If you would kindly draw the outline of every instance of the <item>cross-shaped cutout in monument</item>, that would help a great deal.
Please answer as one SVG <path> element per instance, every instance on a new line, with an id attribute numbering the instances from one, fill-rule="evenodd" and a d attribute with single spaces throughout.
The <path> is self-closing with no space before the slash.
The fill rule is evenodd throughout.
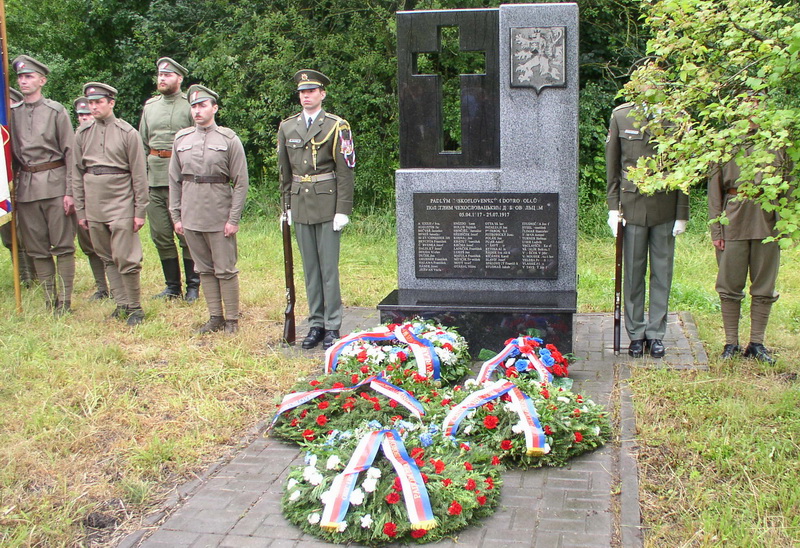
<path id="1" fill-rule="evenodd" d="M 413 75 L 432 75 L 438 77 L 440 90 L 439 103 L 441 124 L 439 128 L 440 132 L 440 151 L 447 153 L 462 153 L 462 115 L 471 116 L 479 111 L 480 107 L 473 97 L 467 96 L 466 104 L 462 104 L 462 85 L 460 76 L 469 74 L 484 75 L 486 70 L 486 59 L 484 51 L 462 51 L 458 26 L 439 26 L 438 31 L 438 52 L 414 52 L 412 71 Z"/>

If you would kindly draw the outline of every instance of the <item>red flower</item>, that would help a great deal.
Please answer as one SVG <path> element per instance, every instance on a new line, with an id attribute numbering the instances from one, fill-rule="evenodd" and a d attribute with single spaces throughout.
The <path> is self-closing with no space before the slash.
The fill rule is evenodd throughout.
<path id="1" fill-rule="evenodd" d="M 583 438 L 582 434 L 581 433 L 576 431 L 574 434 L 575 441 L 579 443 L 582 442 Z"/>
<path id="2" fill-rule="evenodd" d="M 453 346 L 449 342 L 442 344 L 442 348 L 444 349 L 452 352 L 453 350 Z"/>
<path id="3" fill-rule="evenodd" d="M 545 348 L 551 351 L 552 352 L 556 352 L 558 351 L 556 347 L 552 344 L 546 344 Z"/>
<path id="4" fill-rule="evenodd" d="M 439 474 L 443 472 L 445 468 L 445 464 L 443 461 L 439 460 L 432 460 L 432 464 L 434 465 L 434 469 L 437 474 Z"/>
<path id="5" fill-rule="evenodd" d="M 369 372 L 369 367 L 365 365 L 360 368 L 361 373 L 366 374 Z"/>
<path id="6" fill-rule="evenodd" d="M 306 440 L 311 441 L 315 439 L 315 435 L 313 430 L 307 429 L 305 429 L 302 435 Z"/>
<path id="7" fill-rule="evenodd" d="M 533 352 L 535 348 L 531 345 L 529 344 L 525 344 L 520 346 L 519 345 L 519 349 L 522 354 L 529 354 Z"/>
<path id="8" fill-rule="evenodd" d="M 491 415 L 487 415 L 484 419 L 483 423 L 486 428 L 489 429 L 495 429 L 499 423 L 499 420 L 497 416 Z"/>
<path id="9" fill-rule="evenodd" d="M 476 499 L 479 505 L 482 506 L 486 504 L 487 500 L 488 499 L 484 496 L 482 495 L 477 497 L 476 498 Z"/>
<path id="10" fill-rule="evenodd" d="M 473 467 L 470 462 L 465 462 L 464 465 L 466 470 L 468 471 L 472 471 L 473 469 Z"/>
<path id="11" fill-rule="evenodd" d="M 446 487 L 452 484 L 452 480 L 449 478 L 444 478 L 446 479 L 442 480 L 442 484 Z"/>
<path id="12" fill-rule="evenodd" d="M 346 412 L 350 412 L 354 407 L 355 405 L 353 401 L 352 401 L 347 400 L 342 406 L 342 407 Z"/>
<path id="13" fill-rule="evenodd" d="M 495 486 L 493 477 L 488 477 L 484 479 L 484 481 L 488 487 L 485 487 L 489 490 L 493 490 Z"/>
<path id="14" fill-rule="evenodd" d="M 485 407 L 487 411 L 492 412 L 494 411 L 494 405 L 492 402 L 488 402 L 483 406 Z"/>
<path id="15" fill-rule="evenodd" d="M 395 491 L 390 492 L 385 498 L 385 499 L 388 504 L 395 504 L 399 502 L 400 500 L 400 494 Z"/>
<path id="16" fill-rule="evenodd" d="M 397 356 L 400 362 L 404 362 L 407 361 L 407 354 L 401 351 L 397 353 Z"/>
<path id="17" fill-rule="evenodd" d="M 398 406 L 398 402 L 395 400 L 390 400 L 389 405 L 391 408 L 395 408 Z"/>
<path id="18" fill-rule="evenodd" d="M 544 433 L 547 435 L 553 435 L 553 432 L 549 425 L 545 425 L 544 428 Z"/>
<path id="19" fill-rule="evenodd" d="M 493 456 L 491 460 L 491 464 L 495 466 L 497 466 L 500 464 L 500 460 L 498 456 Z"/>
<path id="20" fill-rule="evenodd" d="M 547 389 L 543 389 L 541 392 L 542 397 L 546 399 L 550 398 L 549 397 L 549 392 Z"/>
<path id="21" fill-rule="evenodd" d="M 297 418 L 293 418 L 290 424 L 290 426 L 294 427 L 298 425 L 299 419 Z"/>
<path id="22" fill-rule="evenodd" d="M 329 402 L 327 401 L 322 401 L 317 405 L 318 409 L 323 410 L 328 408 L 329 406 Z"/>
<path id="23" fill-rule="evenodd" d="M 313 387 L 315 387 L 322 383 L 321 382 L 317 380 L 311 380 L 309 384 Z"/>
<path id="24" fill-rule="evenodd" d="M 421 538 L 427 534 L 427 530 L 421 529 L 415 529 L 411 531 L 410 535 L 411 533 L 412 538 L 417 539 Z"/>
<path id="25" fill-rule="evenodd" d="M 460 443 L 459 448 L 464 451 L 470 451 L 471 449 L 472 448 L 468 445 L 464 443 Z"/>
<path id="26" fill-rule="evenodd" d="M 577 395 L 576 398 L 577 403 L 583 403 L 583 399 L 581 395 Z"/>
<path id="27" fill-rule="evenodd" d="M 400 491 L 402 488 L 401 480 L 400 480 L 399 476 L 396 476 L 393 483 L 392 488 L 392 489 L 396 491 Z"/>
<path id="28" fill-rule="evenodd" d="M 412 449 L 410 453 L 411 457 L 415 459 L 418 458 L 424 457 L 424 449 L 420 447 L 416 447 Z"/>
<path id="29" fill-rule="evenodd" d="M 351 383 L 355 385 L 356 384 L 359 382 L 359 375 L 354 373 L 351 377 Z"/>
<path id="30" fill-rule="evenodd" d="M 511 449 L 512 447 L 512 442 L 509 440 L 503 440 L 500 445 L 501 449 L 507 451 Z"/>
<path id="31" fill-rule="evenodd" d="M 344 388 L 344 384 L 340 382 L 337 382 L 333 384 L 332 388 L 337 389 L 339 389 Z"/>
<path id="32" fill-rule="evenodd" d="M 449 399 L 443 399 L 441 403 L 441 406 L 444 407 L 450 404 L 451 400 Z"/>
<path id="33" fill-rule="evenodd" d="M 506 393 L 501 396 L 501 401 L 508 402 L 512 401 L 511 400 L 510 394 Z"/>
<path id="34" fill-rule="evenodd" d="M 476 486 L 476 483 L 474 479 L 470 478 L 466 483 L 465 485 L 465 489 L 470 491 L 475 490 Z"/>
<path id="35" fill-rule="evenodd" d="M 420 458 L 416 459 L 414 459 L 416 464 L 418 468 L 421 468 L 425 463 L 424 459 Z"/>
<path id="36" fill-rule="evenodd" d="M 308 412 L 308 409 L 303 409 L 303 410 L 300 414 L 300 418 L 303 419 L 307 416 Z"/>
<path id="37" fill-rule="evenodd" d="M 508 368 L 506 371 L 507 376 L 510 378 L 517 378 L 519 375 L 518 371 L 514 368 Z"/>
<path id="38" fill-rule="evenodd" d="M 357 360 L 362 363 L 366 361 L 367 359 L 367 354 L 366 350 L 363 350 L 357 354 Z"/>
<path id="39" fill-rule="evenodd" d="M 394 415 L 396 416 L 392 416 L 391 419 L 392 422 L 396 422 L 403 419 L 404 418 L 400 415 Z"/>
<path id="40" fill-rule="evenodd" d="M 397 527 L 395 523 L 391 522 L 388 522 L 384 525 L 383 532 L 386 536 L 392 537 L 392 538 L 396 536 L 397 532 Z"/>
<path id="41" fill-rule="evenodd" d="M 462 511 L 462 506 L 456 501 L 452 501 L 452 502 L 448 509 L 448 514 L 451 515 L 460 515 Z"/>
<path id="42" fill-rule="evenodd" d="M 581 413 L 580 409 L 575 408 L 573 412 L 573 416 L 578 417 L 579 417 Z"/>
<path id="43" fill-rule="evenodd" d="M 380 411 L 381 409 L 381 408 L 380 404 L 376 402 L 377 403 L 374 403 L 373 407 L 375 411 Z"/>
<path id="44" fill-rule="evenodd" d="M 425 473 L 421 473 L 421 477 L 423 481 L 423 483 L 427 483 L 429 482 L 429 478 Z"/>
<path id="45" fill-rule="evenodd" d="M 420 375 L 420 374 L 415 372 L 413 375 L 413 380 L 418 383 L 425 382 L 429 379 L 425 376 Z"/>
<path id="46" fill-rule="evenodd" d="M 319 426 L 323 426 L 328 422 L 328 418 L 323 414 L 317 417 L 316 422 Z"/>

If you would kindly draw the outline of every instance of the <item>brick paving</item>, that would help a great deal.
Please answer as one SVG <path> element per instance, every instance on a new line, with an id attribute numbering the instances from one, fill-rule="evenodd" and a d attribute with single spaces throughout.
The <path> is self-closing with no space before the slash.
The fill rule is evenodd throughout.
<path id="1" fill-rule="evenodd" d="M 575 316 L 574 353 L 579 360 L 569 367 L 575 390 L 608 407 L 615 421 L 614 440 L 598 450 L 572 460 L 566 467 L 506 471 L 497 513 L 452 538 L 430 544 L 437 547 L 490 547 L 495 544 L 518 548 L 642 547 L 636 462 L 635 419 L 627 383 L 631 367 L 707 368 L 708 358 L 698 338 L 692 317 L 685 313 L 671 313 L 664 341 L 668 355 L 662 360 L 628 358 L 625 335 L 622 355 L 614 356 L 612 349 L 612 317 L 608 314 L 579 314 Z M 163 510 L 149 517 L 151 526 L 128 536 L 118 546 L 122 548 L 231 547 L 303 548 L 329 545 L 292 526 L 281 514 L 280 501 L 283 483 L 290 467 L 302 461 L 297 447 L 259 434 L 229 461 L 215 465 L 200 478 L 182 486 Z M 346 309 L 343 333 L 379 325 L 378 311 L 365 309 Z M 321 350 L 310 354 L 322 358 Z"/>

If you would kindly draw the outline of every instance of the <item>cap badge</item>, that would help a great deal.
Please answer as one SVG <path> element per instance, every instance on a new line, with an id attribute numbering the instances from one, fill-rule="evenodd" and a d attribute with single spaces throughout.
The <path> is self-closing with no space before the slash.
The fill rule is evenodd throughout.
<path id="1" fill-rule="evenodd" d="M 192 101 L 196 101 L 198 97 L 199 93 L 198 91 L 194 91 L 192 94 L 192 98 L 191 99 Z"/>
<path id="2" fill-rule="evenodd" d="M 160 68 L 162 69 L 164 69 L 168 68 L 169 65 L 168 62 L 164 62 L 164 64 L 163 62 Z"/>
<path id="3" fill-rule="evenodd" d="M 21 61 L 17 63 L 17 70 L 23 69 L 25 67 L 25 63 Z"/>
<path id="4" fill-rule="evenodd" d="M 302 73 L 301 75 L 301 79 L 305 81 L 309 80 L 308 79 L 308 75 L 306 73 Z"/>
<path id="5" fill-rule="evenodd" d="M 87 93 L 95 93 L 95 91 L 96 91 L 94 87 L 90 87 L 87 91 L 89 92 Z"/>

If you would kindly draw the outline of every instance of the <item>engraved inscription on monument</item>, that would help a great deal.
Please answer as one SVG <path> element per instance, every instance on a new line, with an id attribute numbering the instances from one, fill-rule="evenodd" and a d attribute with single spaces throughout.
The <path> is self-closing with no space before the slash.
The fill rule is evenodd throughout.
<path id="1" fill-rule="evenodd" d="M 544 87 L 566 87 L 565 70 L 565 45 L 564 36 L 566 31 L 565 27 L 529 27 L 529 28 L 511 28 L 511 87 L 533 87 L 538 94 Z"/>
<path id="2" fill-rule="evenodd" d="M 414 222 L 416 251 L 416 276 L 422 278 L 500 278 L 557 279 L 558 272 L 558 193 L 416 193 L 414 197 Z"/>

